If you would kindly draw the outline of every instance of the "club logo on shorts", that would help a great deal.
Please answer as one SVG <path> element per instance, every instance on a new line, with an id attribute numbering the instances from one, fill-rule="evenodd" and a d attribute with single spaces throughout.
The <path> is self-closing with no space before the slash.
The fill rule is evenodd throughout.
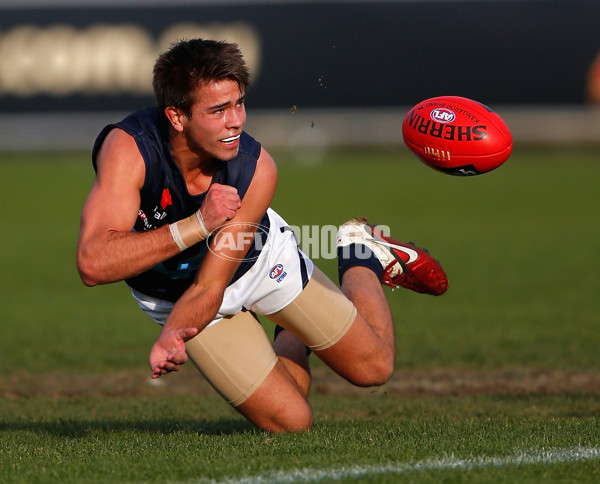
<path id="1" fill-rule="evenodd" d="M 282 264 L 277 264 L 271 268 L 269 276 L 271 279 L 275 279 L 279 284 L 287 275 L 287 272 L 285 272 Z"/>

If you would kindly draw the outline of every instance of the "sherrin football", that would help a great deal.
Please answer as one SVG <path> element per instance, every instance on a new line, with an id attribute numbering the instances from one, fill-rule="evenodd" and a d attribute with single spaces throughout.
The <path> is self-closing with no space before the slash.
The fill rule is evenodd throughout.
<path id="1" fill-rule="evenodd" d="M 512 136 L 507 126 L 500 116 L 483 104 L 467 98 L 456 96 L 441 96 L 424 100 L 413 107 L 408 113 L 403 121 L 402 132 L 405 143 L 424 163 L 437 170 L 448 174 L 461 176 L 478 175 L 491 171 L 503 164 L 512 152 Z"/>

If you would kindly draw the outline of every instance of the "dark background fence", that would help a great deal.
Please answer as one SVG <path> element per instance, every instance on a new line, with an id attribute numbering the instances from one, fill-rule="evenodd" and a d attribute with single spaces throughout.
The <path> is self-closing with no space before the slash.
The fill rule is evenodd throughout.
<path id="1" fill-rule="evenodd" d="M 11 3 L 0 4 L 0 107 L 4 116 L 13 114 L 126 112 L 153 103 L 150 87 L 151 68 L 156 56 L 177 38 L 199 36 L 223 38 L 241 43 L 255 78 L 248 94 L 248 109 L 278 111 L 405 108 L 433 95 L 452 94 L 474 98 L 489 105 L 533 110 L 562 109 L 588 110 L 600 100 L 600 65 L 594 71 L 600 49 L 600 0 L 504 0 L 340 1 L 294 2 L 280 1 L 164 2 L 163 6 L 141 0 L 68 2 L 23 0 Z"/>

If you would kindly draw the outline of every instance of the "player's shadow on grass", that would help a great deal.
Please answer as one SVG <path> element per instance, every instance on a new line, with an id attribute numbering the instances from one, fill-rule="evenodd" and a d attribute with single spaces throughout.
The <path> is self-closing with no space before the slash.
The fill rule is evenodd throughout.
<path id="1" fill-rule="evenodd" d="M 55 421 L 35 422 L 0 422 L 0 431 L 24 431 L 54 435 L 59 437 L 76 438 L 84 437 L 89 434 L 100 432 L 125 432 L 136 431 L 142 433 L 158 434 L 195 433 L 199 435 L 227 435 L 258 431 L 252 424 L 242 419 L 224 418 L 213 420 L 199 420 L 195 419 L 179 420 L 168 418 L 144 421 L 98 420 L 69 420 L 60 418 Z"/>

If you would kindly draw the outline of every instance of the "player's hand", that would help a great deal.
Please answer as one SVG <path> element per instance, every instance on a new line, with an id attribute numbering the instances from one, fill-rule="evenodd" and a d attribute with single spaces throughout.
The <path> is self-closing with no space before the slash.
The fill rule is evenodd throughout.
<path id="1" fill-rule="evenodd" d="M 210 187 L 199 210 L 203 218 L 206 229 L 210 232 L 219 227 L 226 221 L 234 218 L 237 211 L 241 206 L 241 200 L 235 187 L 213 183 Z"/>
<path id="2" fill-rule="evenodd" d="M 174 330 L 163 330 L 154 344 L 150 352 L 149 361 L 153 373 L 151 378 L 155 379 L 167 373 L 180 370 L 182 365 L 187 362 L 188 358 L 185 349 L 185 342 L 197 335 L 199 331 L 197 328 L 186 328 Z"/>

